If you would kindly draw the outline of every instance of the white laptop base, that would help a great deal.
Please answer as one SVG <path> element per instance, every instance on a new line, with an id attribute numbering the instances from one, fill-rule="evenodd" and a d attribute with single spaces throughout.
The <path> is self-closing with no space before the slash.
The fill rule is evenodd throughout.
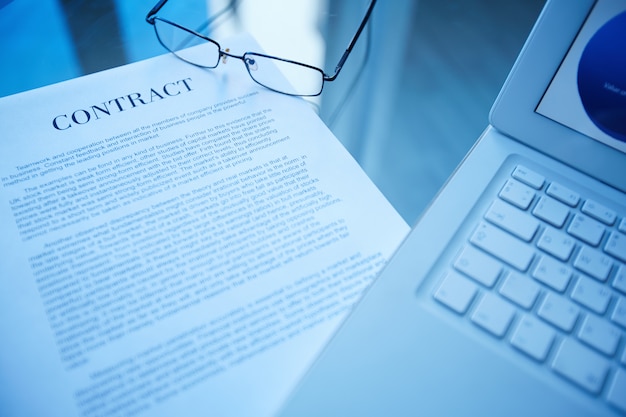
<path id="1" fill-rule="evenodd" d="M 626 201 L 626 155 L 535 114 L 519 118 L 530 118 L 529 133 L 510 121 L 516 114 L 501 114 L 520 84 L 535 92 L 535 97 L 520 100 L 534 101 L 532 113 L 578 29 L 594 3 L 549 2 L 492 114 L 492 123 L 435 199 L 392 260 L 294 392 L 279 416 L 288 416 L 541 415 L 626 416 Z M 561 38 L 547 80 L 535 75 L 525 79 L 526 58 L 546 55 L 537 45 L 548 37 Z M 626 9 L 626 3 L 620 0 L 610 3 Z M 537 144 L 537 137 L 557 144 Z M 510 135 L 520 129 L 524 132 L 513 140 Z M 593 173 L 601 182 L 580 171 Z"/>

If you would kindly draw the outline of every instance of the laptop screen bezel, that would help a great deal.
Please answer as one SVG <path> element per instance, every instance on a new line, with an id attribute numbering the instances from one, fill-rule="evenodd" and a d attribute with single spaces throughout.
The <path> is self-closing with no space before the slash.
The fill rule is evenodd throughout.
<path id="1" fill-rule="evenodd" d="M 490 112 L 490 123 L 499 131 L 531 147 L 622 191 L 626 193 L 626 154 L 556 122 L 536 112 L 536 108 L 596 2 L 595 0 L 550 0 L 544 8 L 528 38 L 519 56 Z"/>

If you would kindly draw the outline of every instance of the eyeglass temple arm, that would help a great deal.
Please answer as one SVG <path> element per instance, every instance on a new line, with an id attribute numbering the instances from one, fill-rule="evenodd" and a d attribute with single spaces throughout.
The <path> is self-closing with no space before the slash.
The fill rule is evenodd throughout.
<path id="1" fill-rule="evenodd" d="M 227 6 L 223 9 L 210 18 L 202 25 L 195 31 L 199 31 L 198 32 L 202 29 L 207 27 L 213 21 L 231 9 L 234 11 L 237 9 L 239 0 L 229 0 Z M 150 24 L 154 24 L 155 19 L 156 15 L 160 10 L 167 2 L 169 0 L 160 0 L 149 12 L 146 17 L 146 21 Z"/>
<path id="2" fill-rule="evenodd" d="M 167 2 L 169 0 L 159 0 L 159 1 L 148 13 L 146 17 L 146 21 L 151 24 L 154 24 L 154 17 Z"/>
<path id="3" fill-rule="evenodd" d="M 337 77 L 358 39 L 360 35 L 368 21 L 373 10 L 375 4 L 377 0 L 372 0 L 360 25 L 338 63 L 332 76 L 324 74 L 324 81 L 334 81 Z"/>

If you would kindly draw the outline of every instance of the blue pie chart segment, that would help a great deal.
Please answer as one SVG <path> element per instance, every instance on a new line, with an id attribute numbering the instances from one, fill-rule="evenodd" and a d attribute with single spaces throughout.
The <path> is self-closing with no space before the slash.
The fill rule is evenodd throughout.
<path id="1" fill-rule="evenodd" d="M 626 12 L 622 12 L 602 26 L 593 36 L 585 47 L 579 63 L 577 80 L 580 97 L 585 111 L 594 124 L 601 130 L 615 139 L 626 142 Z"/>

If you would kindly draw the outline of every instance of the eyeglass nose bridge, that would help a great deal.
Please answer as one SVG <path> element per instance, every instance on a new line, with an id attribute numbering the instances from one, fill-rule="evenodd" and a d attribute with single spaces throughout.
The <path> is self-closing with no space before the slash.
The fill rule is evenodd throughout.
<path id="1" fill-rule="evenodd" d="M 222 63 L 225 64 L 227 63 L 227 58 L 232 55 L 229 54 L 230 49 L 228 48 L 227 47 L 224 51 L 220 51 L 220 54 L 222 58 Z"/>
<path id="2" fill-rule="evenodd" d="M 220 50 L 220 54 L 221 58 L 223 64 L 226 64 L 229 57 L 238 59 L 242 61 L 249 71 L 256 71 L 258 68 L 257 62 L 253 57 L 247 56 L 247 54 L 242 55 L 238 55 L 230 53 L 230 48 L 224 48 L 226 49 Z"/>
<path id="3" fill-rule="evenodd" d="M 245 57 L 242 55 L 237 55 L 230 52 L 230 48 L 226 48 L 222 50 L 220 50 L 220 56 L 223 64 L 226 64 L 229 57 L 232 58 L 238 59 L 244 62 L 245 64 Z"/>

